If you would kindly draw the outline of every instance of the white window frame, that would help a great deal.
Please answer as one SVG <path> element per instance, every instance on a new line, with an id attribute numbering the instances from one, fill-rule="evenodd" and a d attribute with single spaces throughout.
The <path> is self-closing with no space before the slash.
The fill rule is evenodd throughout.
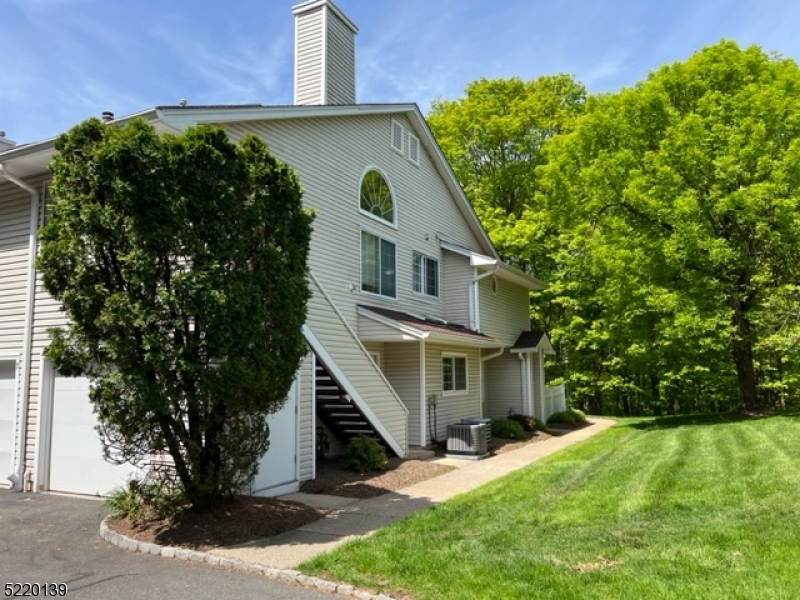
<path id="1" fill-rule="evenodd" d="M 446 352 L 441 354 L 440 374 L 442 386 L 442 394 L 446 396 L 468 394 L 469 392 L 469 360 L 467 354 Z M 444 363 L 445 359 L 464 359 L 465 375 L 465 389 L 459 389 L 455 388 L 456 383 L 455 370 L 455 361 L 453 364 L 453 379 L 452 383 L 454 387 L 452 390 L 445 390 L 444 367 Z"/>
<path id="2" fill-rule="evenodd" d="M 417 251 L 412 251 L 412 289 L 414 293 L 427 298 L 439 298 L 441 286 L 441 269 L 439 260 Z M 426 261 L 431 261 L 436 263 L 436 294 L 431 294 L 425 289 L 427 280 L 426 275 L 427 271 L 424 265 Z M 417 281 L 415 275 L 415 265 L 417 257 L 421 257 L 421 274 L 420 289 L 417 291 Z"/>
<path id="3" fill-rule="evenodd" d="M 368 353 L 370 357 L 379 369 L 381 368 L 381 353 L 378 351 L 368 351 Z"/>
<path id="4" fill-rule="evenodd" d="M 398 204 L 396 199 L 396 195 L 390 180 L 385 171 L 376 165 L 370 163 L 363 171 L 359 179 L 357 195 L 358 207 L 360 213 L 376 222 L 394 229 L 398 230 Z M 361 207 L 361 188 L 364 178 L 369 172 L 374 170 L 379 173 L 388 187 L 392 201 L 393 213 L 393 221 L 388 221 L 366 210 Z"/>
<path id="5" fill-rule="evenodd" d="M 359 234 L 359 289 L 360 293 L 374 297 L 392 300 L 398 300 L 398 279 L 397 266 L 398 262 L 397 258 L 398 246 L 396 241 L 381 235 L 375 232 L 365 228 L 361 228 Z M 393 296 L 368 291 L 363 289 L 363 236 L 364 232 L 379 239 L 379 257 L 381 256 L 380 251 L 380 242 L 384 241 L 393 245 L 395 250 L 394 255 L 394 272 L 395 286 L 394 284 L 395 295 Z M 382 270 L 379 264 L 379 272 Z M 379 287 L 380 285 L 380 275 L 379 277 Z"/>
<path id="6" fill-rule="evenodd" d="M 49 219 L 48 212 L 48 205 L 54 203 L 49 191 L 51 180 L 48 180 L 42 183 L 41 201 L 39 219 L 39 226 L 41 227 L 45 225 Z"/>

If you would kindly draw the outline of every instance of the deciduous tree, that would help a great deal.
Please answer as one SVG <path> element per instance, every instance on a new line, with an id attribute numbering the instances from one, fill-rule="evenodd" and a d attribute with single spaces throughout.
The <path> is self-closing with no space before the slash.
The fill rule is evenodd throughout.
<path id="1" fill-rule="evenodd" d="M 592 99 L 572 132 L 549 145 L 549 165 L 543 169 L 551 211 L 560 211 L 564 223 L 602 222 L 617 218 L 627 225 L 657 257 L 658 268 L 642 274 L 640 280 L 678 293 L 704 319 L 724 318 L 728 323 L 728 347 L 738 383 L 740 407 L 747 410 L 763 408 L 765 397 L 759 390 L 755 350 L 760 335 L 754 318 L 784 286 L 796 284 L 799 275 L 797 255 L 800 244 L 800 71 L 793 61 L 763 53 L 757 46 L 743 49 L 728 41 L 703 49 L 685 62 L 662 67 L 634 88 Z"/>
<path id="2" fill-rule="evenodd" d="M 64 306 L 70 326 L 51 331 L 52 340 L 45 354 L 63 374 L 89 376 L 92 381 L 90 396 L 109 459 L 137 462 L 168 451 L 186 495 L 196 508 L 207 508 L 220 494 L 246 486 L 256 473 L 258 461 L 268 448 L 268 415 L 281 408 L 306 348 L 301 331 L 309 293 L 305 276 L 312 217 L 301 207 L 301 190 L 294 171 L 271 156 L 264 142 L 250 135 L 233 145 L 222 129 L 203 126 L 189 128 L 181 135 L 159 135 L 144 120 L 135 120 L 120 129 L 92 119 L 77 126 L 56 140 L 57 155 L 51 163 L 52 216 L 42 230 L 38 266 L 46 289 Z"/>

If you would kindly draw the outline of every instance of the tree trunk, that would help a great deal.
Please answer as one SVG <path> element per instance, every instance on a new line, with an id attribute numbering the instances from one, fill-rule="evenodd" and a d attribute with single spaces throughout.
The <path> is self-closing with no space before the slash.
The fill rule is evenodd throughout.
<path id="1" fill-rule="evenodd" d="M 741 411 L 751 411 L 763 408 L 759 394 L 754 365 L 753 354 L 753 343 L 751 333 L 751 325 L 746 312 L 743 308 L 741 302 L 735 298 L 729 298 L 729 304 L 733 312 L 731 320 L 734 329 L 732 343 L 732 350 L 733 358 L 736 369 L 739 389 L 739 406 Z"/>

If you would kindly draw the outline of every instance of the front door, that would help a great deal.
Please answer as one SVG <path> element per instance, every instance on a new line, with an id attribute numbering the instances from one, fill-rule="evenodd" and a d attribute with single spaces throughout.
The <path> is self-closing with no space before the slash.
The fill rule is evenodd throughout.
<path id="1" fill-rule="evenodd" d="M 253 495 L 270 496 L 275 496 L 293 492 L 299 490 L 299 485 L 297 473 L 297 425 L 298 383 L 297 378 L 292 385 L 283 408 L 268 417 L 269 427 L 269 449 L 259 462 L 259 470 L 251 486 Z"/>

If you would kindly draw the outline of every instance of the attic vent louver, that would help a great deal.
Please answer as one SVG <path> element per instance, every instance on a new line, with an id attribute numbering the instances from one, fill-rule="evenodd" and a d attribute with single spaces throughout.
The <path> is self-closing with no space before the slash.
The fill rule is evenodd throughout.
<path id="1" fill-rule="evenodd" d="M 390 144 L 393 150 L 401 154 L 408 160 L 417 166 L 420 165 L 420 139 L 414 135 L 398 120 L 392 119 L 391 121 Z"/>
<path id="2" fill-rule="evenodd" d="M 420 161 L 420 145 L 419 139 L 415 136 L 409 132 L 408 137 L 408 159 L 413 163 L 419 167 Z"/>
<path id="3" fill-rule="evenodd" d="M 392 120 L 391 129 L 391 147 L 395 150 L 401 153 L 405 152 L 404 151 L 404 129 L 401 123 L 397 122 L 399 121 Z"/>

